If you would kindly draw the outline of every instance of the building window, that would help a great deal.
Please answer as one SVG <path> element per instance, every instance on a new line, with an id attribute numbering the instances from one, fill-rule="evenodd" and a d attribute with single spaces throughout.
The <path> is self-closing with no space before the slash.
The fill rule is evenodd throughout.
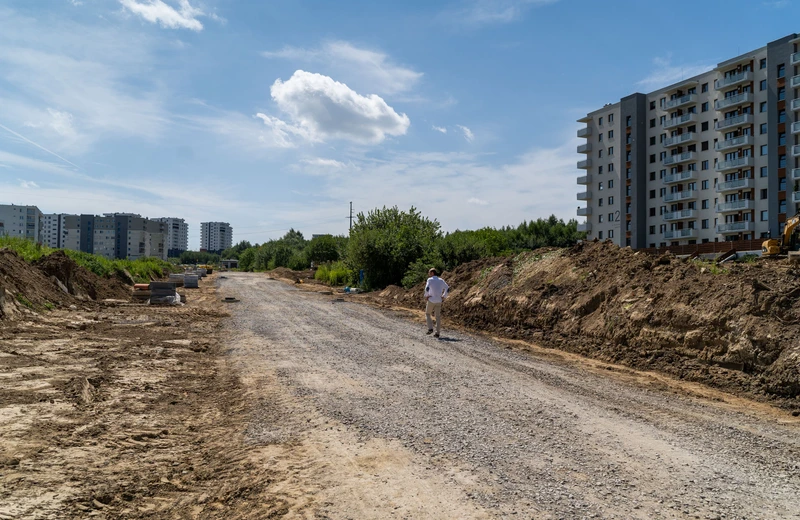
<path id="1" fill-rule="evenodd" d="M 608 164 L 608 170 L 609 172 L 613 172 L 614 170 L 614 165 L 615 164 L 612 163 Z"/>
<path id="2" fill-rule="evenodd" d="M 598 151 L 598 157 L 601 158 L 603 157 L 603 150 L 601 149 L 599 150 Z"/>
<path id="3" fill-rule="evenodd" d="M 777 96 L 779 101 L 784 100 L 785 100 L 785 95 L 786 91 L 785 87 L 780 87 L 778 90 L 778 96 Z"/>
<path id="4" fill-rule="evenodd" d="M 656 172 L 652 171 L 654 172 L 650 172 L 650 181 L 655 181 L 656 179 Z"/>
<path id="5" fill-rule="evenodd" d="M 767 102 L 761 102 L 759 108 L 761 113 L 763 113 L 767 111 Z"/>
<path id="6" fill-rule="evenodd" d="M 631 127 L 632 125 L 632 117 L 630 116 L 626 116 L 626 127 Z"/>
<path id="7" fill-rule="evenodd" d="M 649 234 L 655 234 L 655 225 L 651 225 L 650 227 L 649 225 Z"/>
<path id="8" fill-rule="evenodd" d="M 760 155 L 763 156 L 767 155 L 768 153 L 768 146 L 766 145 L 761 145 L 760 150 Z"/>
<path id="9" fill-rule="evenodd" d="M 703 83 L 701 86 L 701 93 L 705 93 L 708 92 L 709 83 Z"/>
<path id="10" fill-rule="evenodd" d="M 598 141 L 601 142 L 603 141 L 603 135 L 604 135 L 603 133 L 599 133 L 598 136 Z"/>
<path id="11" fill-rule="evenodd" d="M 701 189 L 705 189 L 704 190 L 709 188 L 709 181 L 707 180 L 702 180 L 701 183 Z"/>
<path id="12" fill-rule="evenodd" d="M 760 91 L 763 91 L 767 89 L 767 80 L 761 80 L 760 83 Z"/>
<path id="13" fill-rule="evenodd" d="M 609 180 L 608 183 L 608 187 L 609 189 L 613 188 L 614 184 L 613 180 Z"/>
<path id="14" fill-rule="evenodd" d="M 608 133 L 608 139 L 613 139 L 614 135 L 614 131 L 612 130 L 611 129 Z"/>
<path id="15" fill-rule="evenodd" d="M 765 69 L 767 66 L 767 60 L 766 58 L 762 58 L 760 61 L 760 69 Z"/>
<path id="16" fill-rule="evenodd" d="M 666 188 L 660 188 L 660 192 L 659 193 L 660 197 L 664 197 L 666 193 Z"/>
<path id="17" fill-rule="evenodd" d="M 609 147 L 608 150 L 608 154 L 609 156 L 613 156 L 614 154 L 614 147 Z"/>
<path id="18" fill-rule="evenodd" d="M 608 205 L 613 205 L 614 203 L 614 198 L 613 196 L 609 196 L 608 199 Z"/>
<path id="19" fill-rule="evenodd" d="M 779 185 L 778 190 L 781 191 L 785 191 L 786 189 L 786 177 L 782 177 L 779 181 Z"/>
<path id="20" fill-rule="evenodd" d="M 600 198 L 598 202 L 598 206 L 601 207 L 603 206 L 603 198 Z"/>
<path id="21" fill-rule="evenodd" d="M 786 213 L 786 200 L 782 200 L 780 201 L 779 202 L 779 213 Z"/>
<path id="22" fill-rule="evenodd" d="M 655 110 L 656 106 L 656 105 L 655 101 L 650 101 L 649 105 L 649 109 L 651 110 Z M 629 124 L 628 126 L 630 126 Z"/>
<path id="23" fill-rule="evenodd" d="M 598 214 L 598 221 L 599 223 L 603 223 L 604 221 L 604 215 L 600 214 L 599 216 Z"/>
<path id="24" fill-rule="evenodd" d="M 608 122 L 611 123 L 614 121 L 614 114 L 609 114 L 608 117 Z"/>
<path id="25" fill-rule="evenodd" d="M 650 128 L 654 128 L 656 125 L 656 119 L 654 118 L 652 119 L 650 119 L 649 124 Z"/>
<path id="26" fill-rule="evenodd" d="M 767 177 L 768 175 L 768 167 L 766 166 L 762 166 L 760 170 L 760 176 L 763 177 Z"/>
<path id="27" fill-rule="evenodd" d="M 654 199 L 656 196 L 656 191 L 654 190 L 650 190 L 649 193 L 649 197 L 650 199 Z"/>
<path id="28" fill-rule="evenodd" d="M 709 168 L 709 161 L 707 160 L 705 160 L 701 162 L 701 170 L 708 170 Z"/>
<path id="29" fill-rule="evenodd" d="M 604 183 L 602 182 L 600 182 L 598 186 L 599 191 L 602 191 L 604 188 Z"/>
<path id="30" fill-rule="evenodd" d="M 768 221 L 768 211 L 766 210 L 762 210 L 761 213 L 761 221 Z"/>
<path id="31" fill-rule="evenodd" d="M 599 231 L 598 234 L 598 238 L 599 240 L 603 240 L 603 231 Z"/>
<path id="32" fill-rule="evenodd" d="M 786 121 L 786 111 L 785 109 L 781 109 L 778 114 L 778 123 L 785 123 Z"/>
<path id="33" fill-rule="evenodd" d="M 778 141 L 778 145 L 781 146 L 785 146 L 786 144 L 786 136 L 785 132 L 781 132 L 779 135 Z"/>
<path id="34" fill-rule="evenodd" d="M 778 65 L 777 70 L 777 78 L 781 78 L 785 77 L 785 64 L 782 63 Z"/>
<path id="35" fill-rule="evenodd" d="M 768 130 L 767 123 L 762 123 L 760 126 L 760 134 L 766 134 Z"/>
<path id="36" fill-rule="evenodd" d="M 656 209 L 655 207 L 651 207 L 650 209 L 649 207 L 649 216 L 654 217 L 656 216 Z"/>
<path id="37" fill-rule="evenodd" d="M 709 128 L 709 122 L 707 121 L 701 123 L 701 131 L 707 131 Z"/>
<path id="38" fill-rule="evenodd" d="M 603 117 L 599 117 L 598 120 L 598 124 L 599 126 L 603 126 Z"/>
<path id="39" fill-rule="evenodd" d="M 649 161 L 651 164 L 656 162 L 656 156 L 655 154 L 651 154 L 649 158 Z"/>
<path id="40" fill-rule="evenodd" d="M 778 159 L 778 168 L 785 168 L 786 166 L 786 155 L 780 155 Z"/>
<path id="41" fill-rule="evenodd" d="M 760 197 L 762 200 L 768 198 L 768 189 L 761 189 L 760 192 Z"/>
<path id="42" fill-rule="evenodd" d="M 704 102 L 701 106 L 701 111 L 703 112 L 707 112 L 709 109 L 709 104 L 708 102 Z"/>
<path id="43" fill-rule="evenodd" d="M 654 146 L 656 144 L 656 140 L 655 136 L 651 136 L 649 139 L 649 142 L 650 146 Z"/>
<path id="44" fill-rule="evenodd" d="M 603 174 L 603 166 L 598 166 L 598 174 Z"/>
<path id="45" fill-rule="evenodd" d="M 662 126 L 665 124 L 666 120 L 666 116 L 661 116 L 659 121 Z"/>
<path id="46" fill-rule="evenodd" d="M 701 228 L 704 229 L 708 229 L 709 227 L 709 219 L 703 219 L 701 222 Z"/>
<path id="47" fill-rule="evenodd" d="M 701 201 L 701 209 L 708 209 L 709 207 L 709 199 L 705 199 Z M 708 182 L 706 181 L 705 181 L 703 182 Z"/>

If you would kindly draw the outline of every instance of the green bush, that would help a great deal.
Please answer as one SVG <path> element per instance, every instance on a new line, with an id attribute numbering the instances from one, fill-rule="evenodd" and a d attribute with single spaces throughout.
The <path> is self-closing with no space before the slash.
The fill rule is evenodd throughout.
<path id="1" fill-rule="evenodd" d="M 350 283 L 354 280 L 353 272 L 342 262 L 336 262 L 332 264 L 323 264 L 318 267 L 315 274 L 315 279 L 334 286 L 346 285 Z"/>
<path id="2" fill-rule="evenodd" d="M 4 235 L 0 235 L 0 248 L 8 248 L 14 251 L 27 262 L 32 262 L 37 260 L 43 256 L 46 256 L 55 251 L 47 246 L 44 246 L 23 238 Z"/>

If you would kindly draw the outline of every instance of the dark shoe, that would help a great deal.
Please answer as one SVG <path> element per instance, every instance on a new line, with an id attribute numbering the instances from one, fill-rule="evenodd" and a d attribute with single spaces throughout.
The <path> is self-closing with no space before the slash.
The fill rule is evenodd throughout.
<path id="1" fill-rule="evenodd" d="M 428 335 L 432 334 L 433 333 L 433 329 L 429 329 L 426 333 Z"/>
<path id="2" fill-rule="evenodd" d="M 434 334 L 435 339 L 436 338 L 439 338 L 440 336 L 440 335 L 438 332 Z"/>

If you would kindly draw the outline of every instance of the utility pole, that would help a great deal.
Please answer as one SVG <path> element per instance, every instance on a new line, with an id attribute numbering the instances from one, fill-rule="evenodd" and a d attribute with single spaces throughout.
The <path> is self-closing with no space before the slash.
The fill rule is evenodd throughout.
<path id="1" fill-rule="evenodd" d="M 352 230 L 353 212 L 353 204 L 351 200 L 350 205 L 350 213 L 348 219 L 349 217 L 350 223 L 350 233 Z"/>

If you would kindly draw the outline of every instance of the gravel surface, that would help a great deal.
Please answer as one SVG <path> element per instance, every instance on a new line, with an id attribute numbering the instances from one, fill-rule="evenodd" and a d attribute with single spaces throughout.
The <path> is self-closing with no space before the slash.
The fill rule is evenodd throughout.
<path id="1" fill-rule="evenodd" d="M 551 356 L 533 355 L 487 339 L 448 330 L 446 316 L 440 341 L 424 334 L 425 326 L 403 315 L 300 290 L 262 275 L 233 273 L 221 281 L 221 292 L 242 299 L 231 307 L 229 357 L 246 381 L 256 382 L 259 374 L 271 373 L 282 394 L 279 409 L 264 400 L 264 410 L 254 409 L 249 433 L 254 443 L 289 442 L 305 436 L 314 413 L 313 427 L 336 423 L 355 433 L 360 444 L 377 438 L 401 445 L 422 473 L 438 474 L 459 490 L 454 499 L 498 518 L 626 518 L 777 519 L 800 518 L 800 427 L 795 423 L 673 391 L 655 379 L 623 377 L 615 372 L 599 373 L 594 362 L 570 362 Z M 334 518 L 349 507 L 329 500 L 322 509 Z"/>

